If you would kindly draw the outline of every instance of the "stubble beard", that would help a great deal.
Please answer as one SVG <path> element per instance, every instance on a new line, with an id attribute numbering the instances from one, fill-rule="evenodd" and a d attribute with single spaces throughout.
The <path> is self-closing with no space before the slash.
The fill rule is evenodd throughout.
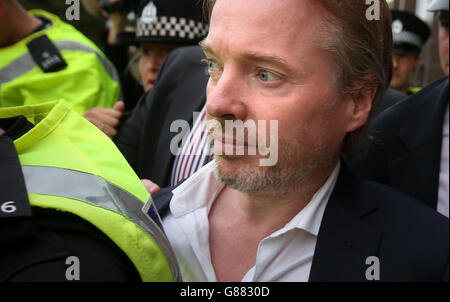
<path id="1" fill-rule="evenodd" d="M 215 156 L 215 176 L 218 181 L 231 188 L 246 194 L 253 195 L 260 195 L 282 197 L 294 194 L 300 194 L 309 187 L 304 185 L 313 177 L 317 170 L 330 165 L 331 160 L 322 147 L 318 146 L 314 152 L 309 152 L 306 157 L 297 146 L 289 146 L 281 143 L 280 146 L 288 146 L 282 151 L 277 164 L 273 166 L 260 166 L 254 162 L 246 160 L 247 156 L 243 157 L 235 156 Z M 233 162 L 233 169 L 226 169 L 227 162 Z"/>

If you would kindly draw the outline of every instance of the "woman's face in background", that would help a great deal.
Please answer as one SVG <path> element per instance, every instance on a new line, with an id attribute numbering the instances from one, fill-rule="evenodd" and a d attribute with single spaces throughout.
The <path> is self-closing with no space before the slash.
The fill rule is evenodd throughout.
<path id="1" fill-rule="evenodd" d="M 159 70 L 164 60 L 170 52 L 178 47 L 177 45 L 169 44 L 161 44 L 145 43 L 141 43 L 140 47 L 141 57 L 139 63 L 139 69 L 141 78 L 141 82 L 143 86 L 145 91 L 147 91 L 153 88 L 156 77 Z"/>

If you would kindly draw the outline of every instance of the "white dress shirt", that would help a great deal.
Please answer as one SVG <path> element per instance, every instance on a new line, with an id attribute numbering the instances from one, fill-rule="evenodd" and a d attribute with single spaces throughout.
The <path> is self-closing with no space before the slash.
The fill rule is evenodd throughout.
<path id="1" fill-rule="evenodd" d="M 214 176 L 215 162 L 213 161 L 203 167 L 173 191 L 173 197 L 170 204 L 170 214 L 163 219 L 164 228 L 179 261 L 184 281 L 217 281 L 211 258 L 209 243 L 209 226 L 208 215 L 212 205 L 218 195 L 224 187 Z M 339 173 L 340 162 L 336 167 L 326 182 L 314 195 L 310 202 L 285 226 L 264 239 L 259 244 L 257 252 L 255 265 L 245 275 L 241 281 L 255 282 L 260 281 L 268 282 L 285 281 L 308 281 L 317 238 L 321 222 L 328 200 L 335 185 Z"/>
<path id="2" fill-rule="evenodd" d="M 447 108 L 444 120 L 443 129 L 441 156 L 440 168 L 439 185 L 437 211 L 449 218 L 449 108 L 447 105 Z"/>

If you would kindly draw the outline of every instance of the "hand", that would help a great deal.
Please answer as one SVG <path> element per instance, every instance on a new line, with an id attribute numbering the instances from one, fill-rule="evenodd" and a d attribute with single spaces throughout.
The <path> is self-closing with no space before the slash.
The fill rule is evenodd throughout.
<path id="1" fill-rule="evenodd" d="M 117 135 L 117 128 L 120 122 L 120 118 L 121 118 L 125 109 L 125 104 L 121 100 L 115 104 L 113 108 L 103 108 L 97 107 L 90 110 L 85 113 L 83 116 L 112 139 Z"/>
<path id="2" fill-rule="evenodd" d="M 111 26 L 108 33 L 108 44 L 113 45 L 118 44 L 119 42 L 117 35 L 118 34 L 125 31 L 126 26 L 127 22 L 127 17 L 128 13 L 124 12 L 120 12 L 115 13 L 112 13 L 108 16 L 111 22 Z"/>
<path id="3" fill-rule="evenodd" d="M 147 179 L 141 179 L 141 181 L 147 190 L 151 195 L 160 191 L 160 187 L 158 185 Z"/>

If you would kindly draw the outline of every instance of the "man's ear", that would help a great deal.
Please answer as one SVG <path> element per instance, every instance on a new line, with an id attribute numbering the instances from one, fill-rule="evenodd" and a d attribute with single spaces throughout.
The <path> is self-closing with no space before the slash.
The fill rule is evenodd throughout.
<path id="1" fill-rule="evenodd" d="M 369 117 L 373 104 L 374 98 L 378 89 L 375 85 L 372 87 L 367 86 L 368 82 L 364 81 L 358 81 L 354 87 L 363 87 L 356 91 L 350 92 L 347 97 L 347 101 L 349 102 L 348 111 L 347 111 L 349 119 L 347 125 L 347 133 L 353 132 L 358 129 L 366 123 Z"/>

